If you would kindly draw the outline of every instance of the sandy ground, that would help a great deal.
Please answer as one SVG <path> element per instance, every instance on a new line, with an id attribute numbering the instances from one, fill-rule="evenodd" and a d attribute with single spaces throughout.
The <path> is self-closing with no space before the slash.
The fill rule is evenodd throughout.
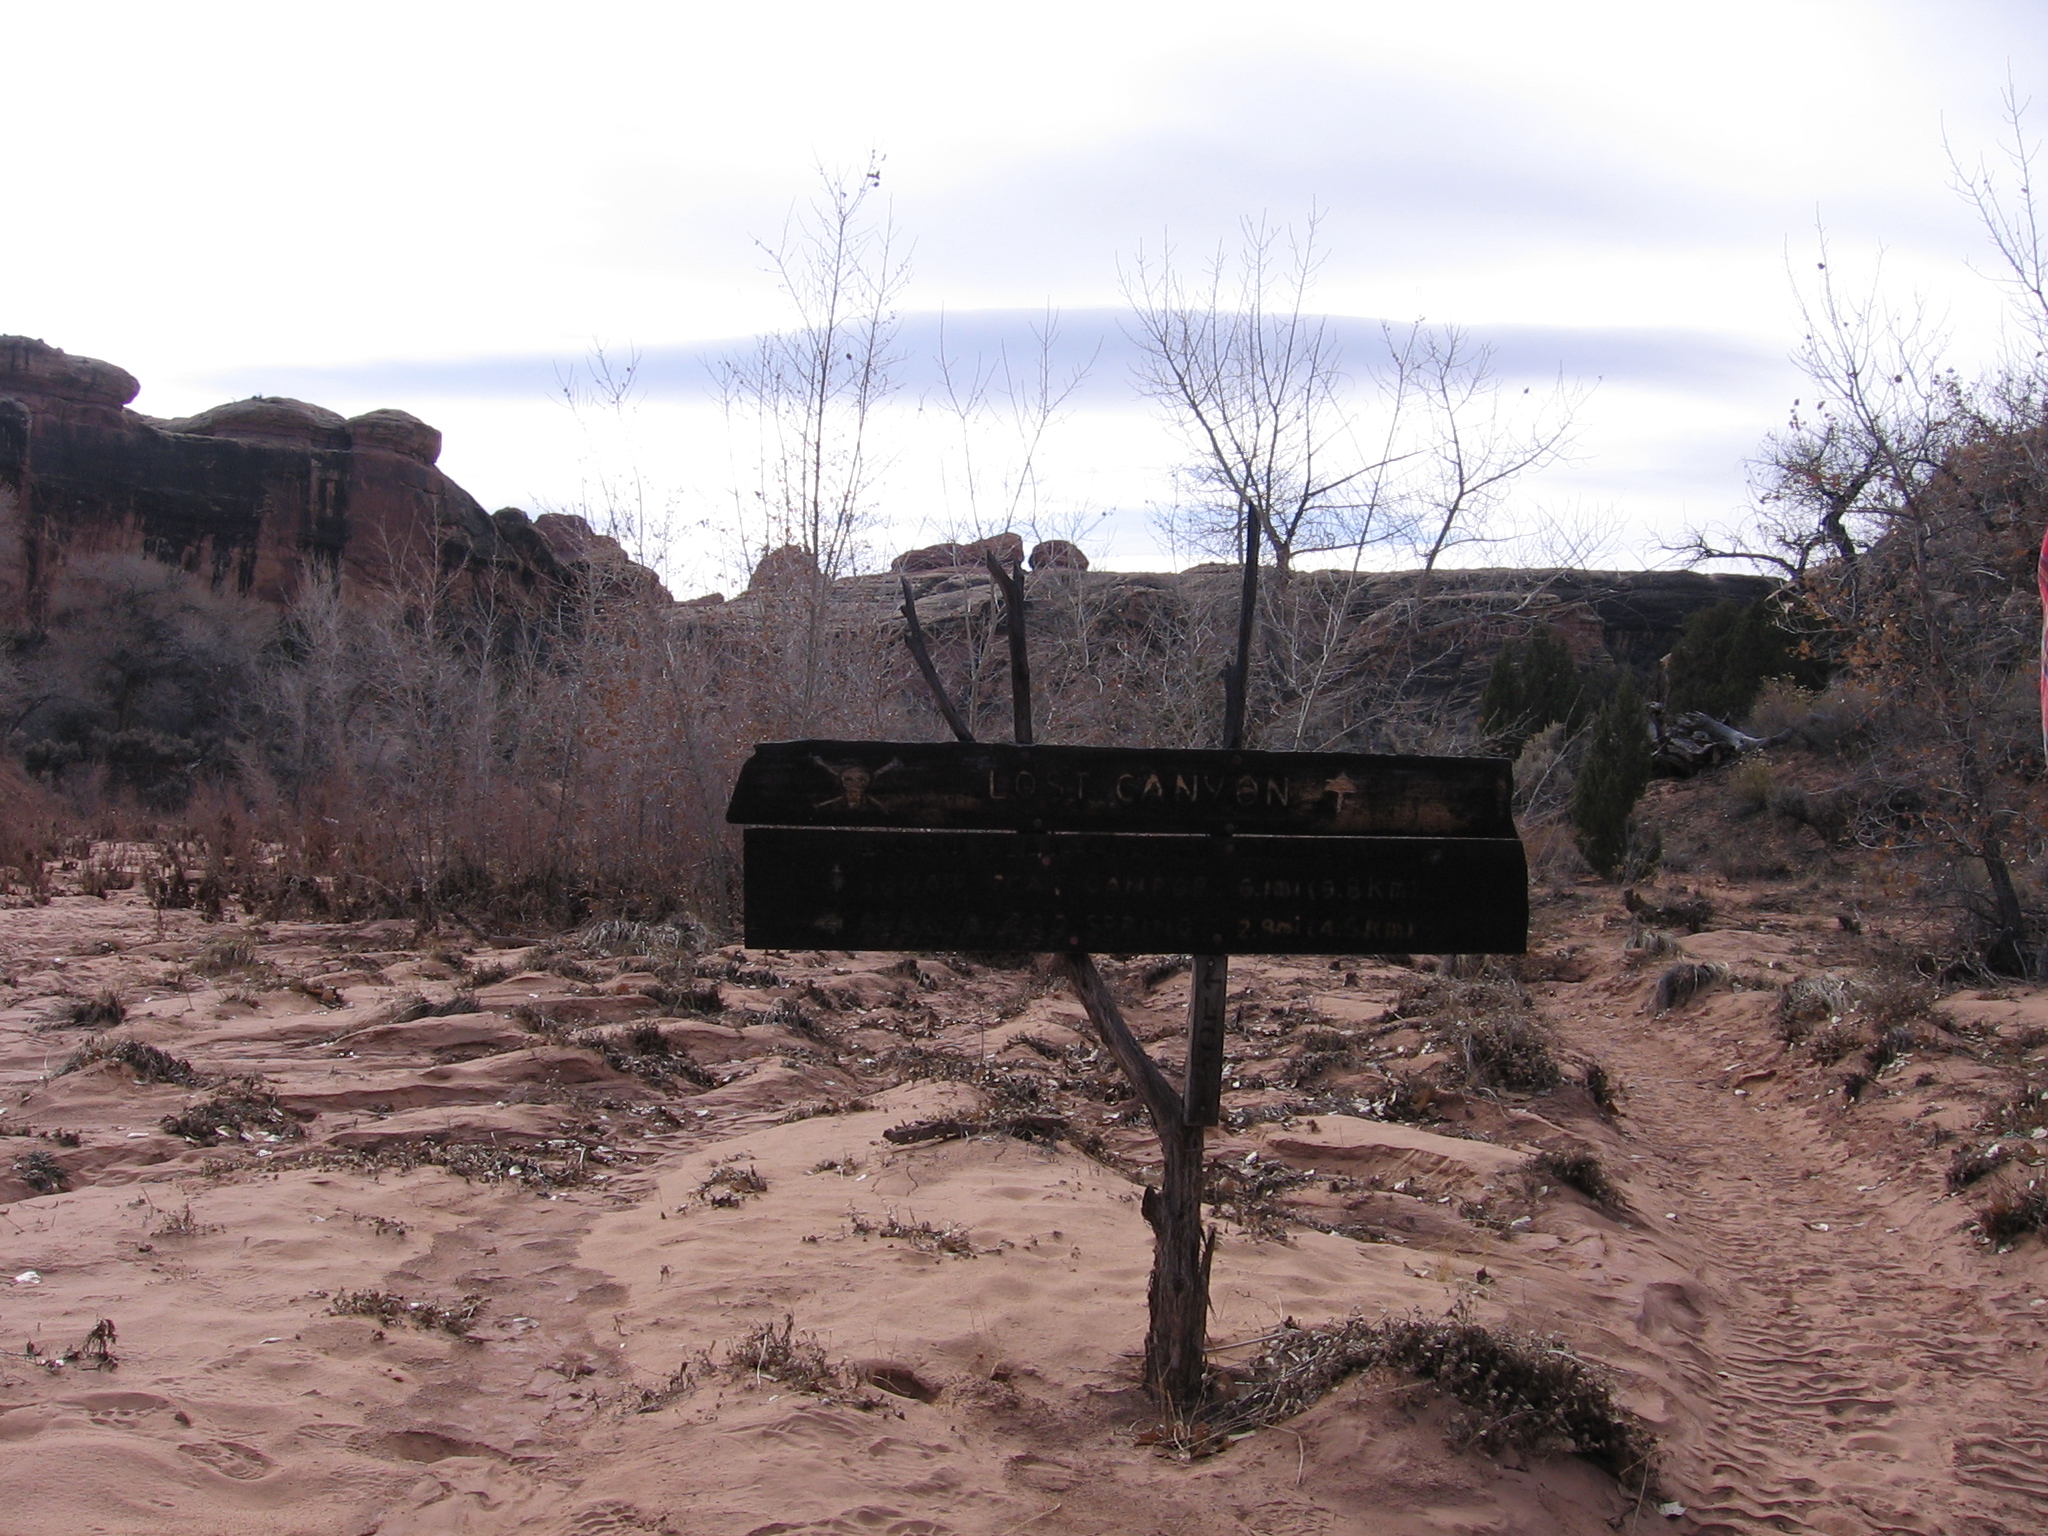
<path id="1" fill-rule="evenodd" d="M 2038 1236 L 1998 1253 L 1970 1223 L 1983 1189 L 2030 1177 L 2031 1151 L 1961 1197 L 1943 1185 L 1954 1148 L 1986 1139 L 2048 1042 L 2048 996 L 1962 993 L 1851 1103 L 1833 1065 L 1778 1037 L 1777 988 L 1857 958 L 1848 934 L 1727 892 L 1684 954 L 1728 968 L 1703 998 L 1660 1015 L 1614 894 L 1589 887 L 1547 907 L 1526 984 L 1574 1079 L 1596 1060 L 1626 1087 L 1615 1116 L 1573 1082 L 1537 1096 L 1461 1090 L 1423 1025 L 1406 1016 L 1425 971 L 1356 960 L 1234 964 L 1231 1119 L 1212 1152 L 1239 1170 L 1294 1170 L 1220 1221 L 1212 1334 L 1219 1362 L 1247 1359 L 1283 1322 L 1444 1313 L 1556 1336 L 1604 1367 L 1662 1443 L 1658 1490 L 1641 1500 L 1569 1454 L 1483 1455 L 1437 1390 L 1380 1371 L 1354 1378 L 1307 1411 L 1192 1461 L 1165 1454 L 1135 1379 L 1150 1244 L 1137 1207 L 1150 1139 L 1058 987 L 1029 968 L 884 955 L 623 955 L 416 937 L 409 924 L 207 924 L 124 892 L 0 910 L 0 1529 L 12 1532 L 767 1536 L 799 1532 L 916 1536 L 1674 1532 L 2037 1533 L 2048 1529 L 2047 1270 Z M 1052 1145 L 1000 1135 L 906 1144 L 883 1134 L 912 1121 L 1015 1111 L 1028 1101 L 1072 1130 Z M 1135 962 L 1115 970 L 1138 1031 L 1174 1057 L 1186 978 Z M 750 1333 L 785 1322 L 832 1370 L 809 1387 L 730 1363 Z M 1622 1189 L 1616 1210 L 1522 1174 L 1531 1152 L 1591 1151 Z M 1397 1079 L 1440 1084 L 1421 1123 L 1381 1122 L 1384 1090 Z M 83 1348 L 100 1319 L 113 1323 L 112 1363 Z M 182 1123 L 165 1119 L 224 1101 L 243 1113 Z M 84 1007 L 111 993 L 122 1022 Z M 1326 1073 L 1302 1061 L 1341 1044 Z"/>

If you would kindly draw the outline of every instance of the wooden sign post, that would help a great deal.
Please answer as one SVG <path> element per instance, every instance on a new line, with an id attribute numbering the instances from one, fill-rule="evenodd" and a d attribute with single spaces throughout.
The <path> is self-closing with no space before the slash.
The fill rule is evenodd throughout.
<path id="1" fill-rule="evenodd" d="M 1526 861 L 1511 818 L 1511 764 L 1499 759 L 1072 747 L 1029 744 L 806 741 L 762 744 L 743 768 L 726 815 L 744 827 L 744 940 L 754 947 L 1058 952 L 1096 1030 L 1145 1104 L 1162 1143 L 1162 1186 L 1146 1191 L 1143 1213 L 1156 1234 L 1146 1375 L 1176 1415 L 1192 1414 L 1204 1388 L 1208 1266 L 1215 1234 L 1202 1231 L 1203 1138 L 1220 1117 L 1228 954 L 1520 953 L 1527 943 Z M 1186 1073 L 1177 1092 L 1129 1030 L 1090 952 L 1188 953 L 1193 957 Z M 1017 714 L 1028 737 L 1028 703 Z"/>
<path id="2" fill-rule="evenodd" d="M 749 945 L 856 949 L 1177 952 L 1203 955 L 1519 951 L 1527 936 L 1526 865 L 1510 814 L 1511 778 L 1506 760 L 957 743 L 923 744 L 807 741 L 761 745 L 743 769 L 727 815 L 745 826 L 745 934 Z"/>

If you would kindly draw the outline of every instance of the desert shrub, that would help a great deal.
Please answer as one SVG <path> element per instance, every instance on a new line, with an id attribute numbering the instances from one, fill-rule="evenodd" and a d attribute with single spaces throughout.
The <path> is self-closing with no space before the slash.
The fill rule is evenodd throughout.
<path id="1" fill-rule="evenodd" d="M 280 1105 L 274 1094 L 246 1081 L 162 1120 L 163 1130 L 201 1146 L 221 1140 L 255 1135 L 278 1139 L 296 1139 L 304 1134 L 299 1119 Z"/>
<path id="2" fill-rule="evenodd" d="M 444 1303 L 410 1299 L 400 1294 L 381 1290 L 344 1291 L 336 1292 L 328 1309 L 330 1315 L 371 1317 L 388 1326 L 404 1323 L 423 1330 L 437 1330 L 463 1337 L 485 1304 L 481 1295 L 466 1295 L 456 1302 Z"/>
<path id="3" fill-rule="evenodd" d="M 1769 808 L 1775 785 L 1775 773 L 1771 764 L 1759 756 L 1746 756 L 1728 777 L 1729 795 L 1739 815 L 1749 816 L 1758 814 Z"/>
<path id="4" fill-rule="evenodd" d="M 1810 1036 L 1808 1047 L 1814 1061 L 1825 1066 L 1836 1064 L 1854 1052 L 1865 1047 L 1867 1038 L 1860 1025 L 1850 1021 L 1840 1021 L 1831 1024 Z"/>
<path id="5" fill-rule="evenodd" d="M 1470 1020 L 1453 1031 L 1456 1046 L 1462 1055 L 1466 1079 L 1476 1085 L 1525 1092 L 1545 1092 L 1561 1083 L 1564 1075 L 1551 1047 L 1548 1035 L 1533 1019 L 1517 1013 Z"/>
<path id="6" fill-rule="evenodd" d="M 1301 1412 L 1353 1373 L 1380 1367 L 1398 1370 L 1436 1385 L 1462 1406 L 1453 1433 L 1491 1453 L 1564 1451 L 1580 1456 L 1606 1471 L 1632 1492 L 1645 1491 L 1654 1477 L 1655 1435 L 1641 1420 L 1615 1402 L 1612 1381 L 1600 1368 L 1582 1358 L 1562 1339 L 1485 1328 L 1455 1313 L 1440 1319 L 1403 1319 L 1374 1324 L 1357 1318 L 1317 1329 L 1284 1324 L 1264 1351 L 1236 1371 L 1235 1394 L 1206 1412 L 1190 1439 L 1211 1449 L 1227 1436 Z"/>
<path id="7" fill-rule="evenodd" d="M 1653 990 L 1651 1002 L 1654 1010 L 1663 1013 L 1682 1006 L 1701 993 L 1725 981 L 1729 975 L 1727 967 L 1717 963 L 1682 961 L 1668 967 L 1660 974 Z"/>
<path id="8" fill-rule="evenodd" d="M 129 1068 L 140 1082 L 198 1086 L 204 1078 L 190 1061 L 143 1042 L 132 1039 L 113 1041 L 97 1039 L 80 1048 L 59 1070 L 58 1076 L 73 1072 L 102 1060 L 114 1062 Z"/>
<path id="9" fill-rule="evenodd" d="M 1767 680 L 1780 679 L 1799 687 L 1817 687 L 1826 681 L 1829 668 L 1812 654 L 1811 642 L 1786 627 L 1781 601 L 1769 596 L 1748 601 L 1729 599 L 1698 610 L 1688 616 L 1670 656 L 1670 707 L 1674 710 L 1698 710 L 1726 722 L 1740 723 L 1748 714 Z"/>
<path id="10" fill-rule="evenodd" d="M 1971 1147 L 1959 1148 L 1953 1156 L 1946 1173 L 1945 1183 L 1949 1193 L 1957 1193 L 1977 1183 L 2011 1161 L 2014 1155 L 2012 1149 L 2004 1142 L 1995 1142 L 1983 1149 Z"/>
<path id="11" fill-rule="evenodd" d="M 2026 1187 L 2009 1190 L 1996 1195 L 1979 1208 L 1976 1214 L 1986 1236 L 2000 1249 L 2010 1246 L 2028 1233 L 2048 1229 L 2048 1191 L 2030 1184 Z"/>
<path id="12" fill-rule="evenodd" d="M 57 1017 L 58 1024 L 62 1027 L 102 1029 L 118 1025 L 126 1019 L 125 1006 L 117 994 L 111 991 L 102 991 L 90 997 L 73 999 L 61 1005 Z"/>
<path id="13" fill-rule="evenodd" d="M 1524 1165 L 1524 1174 L 1573 1189 L 1597 1205 L 1609 1209 L 1618 1209 L 1623 1203 L 1619 1192 L 1596 1155 L 1586 1150 L 1562 1151 L 1553 1150 L 1538 1153 Z"/>
<path id="14" fill-rule="evenodd" d="M 50 1153 L 38 1150 L 14 1158 L 13 1163 L 14 1174 L 38 1194 L 62 1192 L 69 1189 L 69 1174 Z"/>
<path id="15" fill-rule="evenodd" d="M 192 964 L 192 969 L 201 975 L 219 976 L 249 969 L 257 963 L 256 949 L 248 940 L 238 936 L 224 935 L 210 940 Z"/>

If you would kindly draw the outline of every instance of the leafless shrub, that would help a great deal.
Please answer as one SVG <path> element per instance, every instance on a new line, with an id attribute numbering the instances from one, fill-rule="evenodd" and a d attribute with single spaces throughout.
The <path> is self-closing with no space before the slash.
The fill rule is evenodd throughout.
<path id="1" fill-rule="evenodd" d="M 767 1181 L 751 1163 L 743 1167 L 736 1163 L 730 1163 L 716 1169 L 700 1183 L 695 1193 L 707 1205 L 723 1208 L 739 1207 L 749 1197 L 765 1193 L 768 1188 Z"/>
<path id="2" fill-rule="evenodd" d="M 149 1235 L 154 1238 L 188 1238 L 204 1235 L 222 1230 L 219 1226 L 199 1221 L 195 1214 L 189 1200 L 175 1213 L 163 1213 L 155 1225 L 151 1227 Z"/>
<path id="3" fill-rule="evenodd" d="M 1958 1193 L 2007 1165 L 2015 1155 L 2011 1147 L 2004 1142 L 1995 1142 L 1986 1148 L 1962 1147 L 1953 1154 L 1945 1178 L 1946 1187 L 1950 1193 Z"/>
<path id="4" fill-rule="evenodd" d="M 1463 1443 L 1494 1453 L 1563 1450 L 1580 1456 L 1611 1474 L 1629 1491 L 1645 1491 L 1654 1476 L 1655 1436 L 1641 1420 L 1615 1402 L 1612 1382 L 1601 1369 L 1576 1354 L 1564 1340 L 1488 1329 L 1454 1314 L 1440 1319 L 1405 1319 L 1372 1324 L 1356 1318 L 1314 1329 L 1284 1324 L 1279 1336 L 1251 1361 L 1234 1371 L 1236 1390 L 1184 1429 L 1181 1443 L 1191 1451 L 1220 1449 L 1228 1436 L 1297 1414 L 1356 1372 L 1385 1367 L 1431 1382 L 1455 1399 L 1464 1410 L 1453 1429 Z"/>
<path id="5" fill-rule="evenodd" d="M 1834 1022 L 1812 1035 L 1807 1043 L 1814 1062 L 1824 1066 L 1834 1065 L 1867 1044 L 1867 1038 L 1860 1024 L 1848 1021 Z"/>
<path id="6" fill-rule="evenodd" d="M 1585 1150 L 1568 1151 L 1550 1150 L 1534 1155 L 1524 1167 L 1524 1176 L 1561 1185 L 1575 1190 L 1601 1208 L 1612 1211 L 1621 1209 L 1624 1203 L 1619 1190 L 1613 1183 L 1596 1155 Z"/>
<path id="7" fill-rule="evenodd" d="M 71 999 L 60 1005 L 54 1020 L 45 1027 L 102 1029 L 120 1025 L 126 1018 L 126 1009 L 117 993 L 109 990 L 99 992 L 89 997 Z"/>
<path id="8" fill-rule="evenodd" d="M 906 1241 L 917 1251 L 967 1258 L 975 1257 L 975 1250 L 966 1228 L 951 1224 L 938 1226 L 926 1221 L 903 1221 L 892 1210 L 878 1223 L 856 1213 L 849 1220 L 850 1229 L 857 1236 Z"/>
<path id="9" fill-rule="evenodd" d="M 2001 1250 L 2008 1248 L 2029 1233 L 2048 1229 L 2048 1191 L 2031 1182 L 2026 1186 L 2001 1192 L 1979 1207 L 1976 1214 L 1986 1236 Z"/>
<path id="10" fill-rule="evenodd" d="M 71 1073 L 103 1060 L 129 1067 L 139 1082 L 195 1087 L 204 1082 L 204 1077 L 188 1059 L 173 1055 L 157 1047 L 132 1039 L 109 1041 L 102 1037 L 90 1042 L 72 1055 L 59 1070 L 58 1075 Z"/>
<path id="11" fill-rule="evenodd" d="M 472 1294 L 450 1303 L 410 1299 L 398 1293 L 379 1290 L 344 1291 L 336 1292 L 328 1309 L 331 1316 L 368 1316 L 389 1327 L 404 1323 L 423 1330 L 437 1330 L 464 1337 L 484 1305 L 484 1297 Z"/>
<path id="12" fill-rule="evenodd" d="M 294 1140 L 305 1134 L 299 1119 L 280 1105 L 275 1095 L 252 1080 L 244 1080 L 206 1100 L 162 1120 L 163 1130 L 198 1145 L 209 1145 L 228 1139 Z"/>

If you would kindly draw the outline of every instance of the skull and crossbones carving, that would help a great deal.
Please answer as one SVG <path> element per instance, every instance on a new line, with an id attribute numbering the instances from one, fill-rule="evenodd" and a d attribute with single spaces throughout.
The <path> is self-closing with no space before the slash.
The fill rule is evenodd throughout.
<path id="1" fill-rule="evenodd" d="M 886 803 L 872 793 L 871 786 L 875 780 L 901 766 L 900 759 L 893 758 L 882 766 L 871 770 L 864 764 L 835 764 L 814 756 L 812 760 L 837 780 L 839 793 L 815 803 L 816 810 L 842 807 L 849 811 L 886 810 Z"/>

